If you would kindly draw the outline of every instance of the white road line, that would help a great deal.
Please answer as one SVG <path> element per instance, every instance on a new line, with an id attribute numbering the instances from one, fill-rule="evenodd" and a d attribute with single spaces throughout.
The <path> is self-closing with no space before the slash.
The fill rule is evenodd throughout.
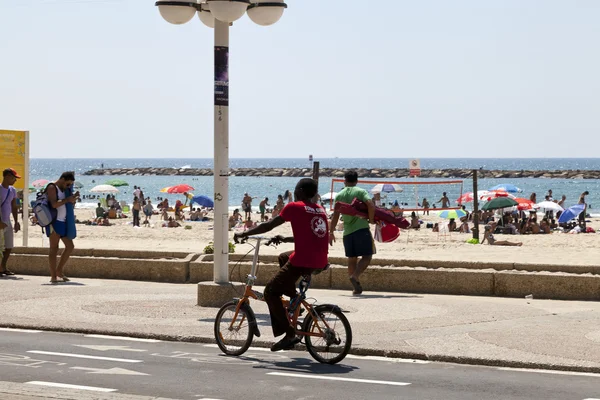
<path id="1" fill-rule="evenodd" d="M 25 382 L 27 384 L 43 386 L 59 388 L 74 389 L 93 391 L 100 392 L 114 392 L 118 390 L 116 389 L 106 388 L 86 386 L 66 384 L 53 382 L 35 381 Z"/>
<path id="2" fill-rule="evenodd" d="M 422 364 L 429 364 L 431 361 L 412 359 L 408 359 L 396 358 L 377 356 L 365 356 L 351 355 L 347 355 L 346 358 L 362 360 L 375 361 L 380 361 L 396 363 Z"/>
<path id="3" fill-rule="evenodd" d="M 409 383 L 389 381 L 372 380 L 358 379 L 348 378 L 334 377 L 318 375 L 301 374 L 289 373 L 271 372 L 266 374 L 268 375 L 281 376 L 299 378 L 326 380 L 361 383 L 376 384 L 399 386 L 406 386 L 411 384 Z"/>
<path id="4" fill-rule="evenodd" d="M 31 350 L 26 352 L 30 353 L 48 355 L 53 355 L 57 356 L 77 358 L 88 359 L 93 359 L 98 360 L 119 362 L 128 363 L 139 363 L 144 361 L 142 360 L 138 360 L 117 358 L 103 357 L 86 355 L 69 353 L 52 352 L 35 350 Z"/>
<path id="5" fill-rule="evenodd" d="M 116 340 L 135 341 L 139 342 L 156 343 L 161 342 L 161 340 L 153 339 L 137 338 L 131 337 L 117 336 L 103 335 L 95 334 L 91 334 L 89 335 L 85 335 L 85 337 L 92 338 L 107 339 Z"/>
<path id="6" fill-rule="evenodd" d="M 271 352 L 271 350 L 267 348 L 253 347 L 249 347 L 248 351 L 254 351 Z M 219 348 L 217 344 L 206 344 L 202 346 L 204 347 L 211 348 Z"/>
<path id="7" fill-rule="evenodd" d="M 496 369 L 499 370 L 507 371 L 522 372 L 539 373 L 548 374 L 571 375 L 578 376 L 582 376 L 595 377 L 600 378 L 600 373 L 592 373 L 580 372 L 570 371 L 550 370 L 536 369 L 518 368 L 500 367 Z"/>
<path id="8" fill-rule="evenodd" d="M 19 329 L 7 328 L 0 328 L 0 331 L 18 332 L 23 333 L 39 333 L 44 331 L 38 330 Z"/>
<path id="9" fill-rule="evenodd" d="M 596 398 L 589 398 L 585 399 L 582 400 L 600 400 L 600 399 Z"/>

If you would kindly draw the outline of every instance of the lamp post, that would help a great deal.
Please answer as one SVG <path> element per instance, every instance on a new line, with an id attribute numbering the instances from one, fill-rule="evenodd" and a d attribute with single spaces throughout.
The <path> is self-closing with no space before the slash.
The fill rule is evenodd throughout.
<path id="1" fill-rule="evenodd" d="M 287 5 L 281 0 L 172 0 L 155 2 L 162 17 L 168 22 L 177 25 L 187 23 L 196 15 L 208 27 L 214 29 L 214 64 L 215 70 L 214 101 L 214 260 L 213 280 L 215 284 L 227 284 L 229 280 L 228 267 L 228 208 L 229 146 L 229 79 L 228 75 L 229 47 L 229 28 L 232 23 L 247 14 L 250 19 L 259 25 L 266 26 L 276 23 L 282 16 Z M 223 304 L 220 299 L 215 299 L 214 304 L 219 306 Z"/>

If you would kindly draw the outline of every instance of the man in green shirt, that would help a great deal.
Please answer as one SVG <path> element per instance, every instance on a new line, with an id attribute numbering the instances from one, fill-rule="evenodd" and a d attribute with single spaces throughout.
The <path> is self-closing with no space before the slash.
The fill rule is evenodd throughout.
<path id="1" fill-rule="evenodd" d="M 354 288 L 353 294 L 358 295 L 362 293 L 362 287 L 359 281 L 359 277 L 366 269 L 370 263 L 373 256 L 376 252 L 374 241 L 369 227 L 369 223 L 374 224 L 375 207 L 367 191 L 361 188 L 356 187 L 358 180 L 358 175 L 356 171 L 350 170 L 345 173 L 345 188 L 337 194 L 335 201 L 351 204 L 355 198 L 367 204 L 369 221 L 358 217 L 347 215 L 343 215 L 344 226 L 343 241 L 345 249 L 345 253 L 348 258 L 348 272 L 349 278 Z M 339 211 L 335 211 L 330 226 L 330 244 L 336 241 L 335 236 L 335 231 L 340 215 Z"/>

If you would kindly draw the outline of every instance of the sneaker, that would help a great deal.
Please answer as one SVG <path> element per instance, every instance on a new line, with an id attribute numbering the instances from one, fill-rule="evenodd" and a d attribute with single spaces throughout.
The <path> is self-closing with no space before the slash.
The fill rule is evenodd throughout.
<path id="1" fill-rule="evenodd" d="M 361 285 L 353 276 L 352 278 L 351 276 L 350 281 L 352 284 L 354 289 L 353 291 L 353 295 L 358 295 L 362 294 L 363 290 Z"/>
<path id="2" fill-rule="evenodd" d="M 293 337 L 289 338 L 287 336 L 283 338 L 283 339 L 276 343 L 271 347 L 271 351 L 274 352 L 282 350 L 289 350 L 293 349 L 295 345 L 299 343 L 301 339 L 297 337 Z"/>

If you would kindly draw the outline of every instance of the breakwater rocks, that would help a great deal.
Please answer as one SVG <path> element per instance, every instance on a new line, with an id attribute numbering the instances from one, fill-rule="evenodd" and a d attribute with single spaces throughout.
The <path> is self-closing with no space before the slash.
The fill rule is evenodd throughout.
<path id="1" fill-rule="evenodd" d="M 553 171 L 535 170 L 478 170 L 478 178 L 548 178 L 571 179 L 600 179 L 600 170 L 557 170 Z M 84 175 L 117 175 L 140 176 L 213 176 L 213 170 L 206 168 L 202 169 L 188 168 L 152 168 L 129 168 L 95 169 L 85 172 Z M 312 168 L 231 168 L 229 176 L 284 177 L 312 177 Z M 368 169 L 356 169 L 360 178 L 409 178 L 409 169 Z M 472 169 L 422 169 L 420 177 L 425 178 L 472 178 Z M 345 169 L 320 168 L 320 177 L 333 177 L 340 178 L 344 176 Z"/>

